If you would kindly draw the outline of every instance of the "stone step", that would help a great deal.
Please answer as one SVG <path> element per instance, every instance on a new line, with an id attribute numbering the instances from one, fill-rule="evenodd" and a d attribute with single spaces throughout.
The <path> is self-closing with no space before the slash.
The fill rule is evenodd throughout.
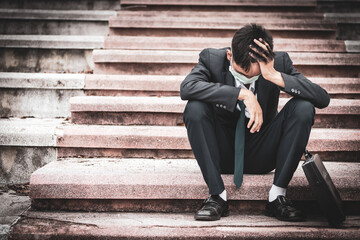
<path id="1" fill-rule="evenodd" d="M 136 49 L 153 50 L 201 50 L 205 48 L 222 48 L 231 44 L 231 38 L 221 38 L 187 37 L 163 37 L 149 36 L 145 37 L 139 36 L 107 36 L 104 45 L 106 49 L 131 49 L 138 50 Z M 315 39 L 294 39 L 274 38 L 274 51 L 301 52 L 360 52 L 360 41 L 347 41 Z"/>
<path id="2" fill-rule="evenodd" d="M 144 8 L 147 10 L 154 10 L 191 11 L 197 12 L 210 10 L 213 11 L 231 11 L 238 10 L 242 11 L 247 10 L 254 10 L 261 9 L 261 11 L 280 11 L 278 10 L 307 11 L 312 10 L 316 5 L 316 1 L 260 1 L 202 1 L 146 1 L 136 1 L 130 0 L 128 1 L 121 1 L 121 8 L 124 9 L 139 10 L 137 9 L 143 10 Z"/>
<path id="3" fill-rule="evenodd" d="M 282 222 L 275 219 L 261 215 L 249 214 L 233 214 L 218 221 L 211 222 L 195 221 L 192 213 L 129 213 L 109 212 L 105 213 L 83 212 L 41 211 L 26 211 L 21 219 L 13 226 L 10 237 L 14 239 L 45 238 L 68 239 L 87 239 L 90 235 L 92 239 L 207 239 L 213 239 L 215 240 L 227 238 L 232 239 L 303 239 L 305 235 L 307 239 L 347 239 L 352 240 L 360 237 L 358 216 L 349 216 L 341 229 L 329 228 L 326 222 L 323 218 L 314 216 L 310 217 L 308 221 L 297 223 Z"/>
<path id="4" fill-rule="evenodd" d="M 84 95 L 84 84 L 85 74 L 61 74 L 39 73 L 10 73 L 0 72 L 0 99 L 3 99 L 0 103 L 0 117 L 28 117 L 47 118 L 70 117 L 70 107 L 69 100 L 71 97 Z"/>
<path id="5" fill-rule="evenodd" d="M 102 48 L 104 39 L 104 36 L 70 36 L 48 35 L 0 35 L 0 56 L 3 56 L 0 67 L 0 71 L 5 72 L 83 72 L 90 72 L 93 70 L 94 66 L 92 59 L 92 50 L 96 48 Z"/>
<path id="6" fill-rule="evenodd" d="M 100 96 L 86 96 L 84 97 L 74 97 L 70 99 L 71 111 L 71 118 L 73 123 L 78 124 L 93 124 L 116 125 L 163 125 L 174 126 L 183 124 L 183 119 L 182 115 L 187 101 L 183 101 L 178 97 L 122 97 Z M 324 109 L 316 109 L 316 114 L 314 127 L 327 128 L 360 128 L 360 124 L 358 120 L 360 116 L 360 100 L 340 99 L 332 99 L 329 106 Z M 279 104 L 279 112 L 289 99 L 281 98 Z"/>
<path id="7" fill-rule="evenodd" d="M 27 48 L 36 49 L 88 49 L 103 48 L 104 36 L 81 36 L 72 35 L 68 36 L 50 35 L 0 35 L 0 48 L 18 48 L 29 49 Z"/>
<path id="8" fill-rule="evenodd" d="M 358 9 L 357 11 L 355 10 L 346 11 L 346 13 L 337 13 L 339 12 L 333 13 L 335 12 L 325 13 L 324 16 L 326 21 L 330 21 L 335 22 L 337 23 L 338 29 L 336 39 L 351 40 L 360 40 L 359 34 L 360 30 L 360 16 L 359 12 L 360 8 L 360 3 L 358 2 L 354 2 L 353 5 L 353 9 Z"/>
<path id="9" fill-rule="evenodd" d="M 320 12 L 296 12 L 274 11 L 269 12 L 249 11 L 235 11 L 237 10 L 222 12 L 224 11 L 197 11 L 195 15 L 193 11 L 164 11 L 150 10 L 152 11 L 144 10 L 138 10 L 134 11 L 121 9 L 123 10 L 117 11 L 117 16 L 140 17 L 197 17 L 208 18 L 212 19 L 219 18 L 225 19 L 226 18 L 232 18 L 234 17 L 239 18 L 239 17 L 243 18 L 247 17 L 252 18 L 260 18 L 283 19 L 300 19 L 315 20 L 313 19 L 322 20 L 325 18 L 325 14 Z M 350 15 L 354 18 L 356 16 Z M 331 14 L 328 16 L 332 16 Z"/>
<path id="10" fill-rule="evenodd" d="M 4 19 L 35 20 L 53 20 L 66 21 L 70 20 L 79 21 L 103 21 L 107 22 L 110 17 L 116 15 L 116 11 L 110 10 L 53 10 L 45 9 L 47 10 L 41 9 L 4 9 L 0 8 L 0 19 Z"/>
<path id="11" fill-rule="evenodd" d="M 309 30 L 332 31 L 337 28 L 331 21 L 323 21 L 322 19 L 312 18 L 299 19 L 297 18 L 283 18 L 266 16 L 243 16 L 239 13 L 236 19 L 229 19 L 229 17 L 213 14 L 213 16 L 176 16 L 168 15 L 160 16 L 156 15 L 144 16 L 133 15 L 129 16 L 120 14 L 119 15 L 110 17 L 109 22 L 109 26 L 113 28 L 135 27 L 140 28 L 169 28 L 192 29 L 233 29 L 237 30 L 239 23 L 242 24 L 251 23 L 255 20 L 257 24 L 263 25 L 270 30 L 280 29 L 285 30 Z M 151 26 L 148 22 L 151 21 Z"/>
<path id="12" fill-rule="evenodd" d="M 358 13 L 324 13 L 324 16 L 325 20 L 333 21 L 339 23 L 347 23 L 356 24 L 360 24 L 360 17 Z"/>
<path id="13" fill-rule="evenodd" d="M 30 48 L 0 48 L 0 72 L 14 72 L 37 73 L 92 73 L 94 69 L 94 64 L 92 60 L 92 49 L 52 49 Z"/>
<path id="14" fill-rule="evenodd" d="M 98 200 L 98 205 L 102 205 L 99 200 L 106 202 L 112 200 L 116 202 L 121 200 L 130 202 L 134 200 L 152 202 L 152 211 L 167 211 L 161 208 L 169 207 L 161 204 L 161 200 L 175 201 L 173 200 L 200 200 L 208 197 L 208 190 L 196 160 L 192 159 L 102 159 L 67 158 L 52 162 L 34 172 L 30 180 L 30 197 L 32 201 L 32 206 L 36 209 L 44 207 L 45 201 L 51 205 L 56 202 L 60 203 L 62 199 L 74 202 L 88 200 Z M 244 180 L 240 191 L 233 182 L 233 174 L 226 174 L 222 175 L 229 200 L 256 202 L 266 200 L 274 178 L 274 172 L 258 175 L 244 174 Z M 339 192 L 343 201 L 349 201 L 353 202 L 360 201 L 358 190 L 360 186 L 358 175 L 360 171 L 360 163 L 324 162 L 327 170 Z M 288 187 L 287 196 L 293 200 L 300 201 L 315 200 L 312 194 L 300 163 Z M 173 210 L 180 212 L 187 211 L 184 205 L 175 205 Z M 86 211 L 86 206 L 77 206 Z M 117 210 L 122 210 L 120 205 Z"/>
<path id="15" fill-rule="evenodd" d="M 218 37 L 232 37 L 235 31 L 242 25 L 249 23 L 256 23 L 262 25 L 272 33 L 274 37 L 297 38 L 334 38 L 336 34 L 336 24 L 316 19 L 311 19 L 307 20 L 301 19 L 270 19 L 266 17 L 262 18 L 256 17 L 252 18 L 246 17 L 229 19 L 224 17 L 222 18 L 188 17 L 152 16 L 136 16 L 132 17 L 126 16 L 114 16 L 109 19 L 110 35 L 125 35 L 160 36 L 185 36 Z"/>
<path id="16" fill-rule="evenodd" d="M 221 1 L 209 0 L 196 1 L 190 0 L 169 0 L 165 1 L 161 0 L 122 0 L 120 5 L 148 5 L 146 6 L 155 5 L 162 5 L 169 6 L 173 5 L 180 6 L 185 6 L 189 5 L 194 6 L 275 6 L 279 7 L 284 6 L 297 6 L 295 7 L 307 6 L 316 7 L 316 1 L 312 0 L 304 0 L 302 1 L 298 0 L 294 1 L 288 0 L 276 0 L 272 1 L 256 0 L 251 1 L 249 0 L 241 1 L 225 0 Z"/>
<path id="17" fill-rule="evenodd" d="M 70 125 L 60 127 L 57 132 L 58 157 L 72 157 L 76 156 L 93 157 L 119 157 L 162 158 L 192 158 L 193 156 L 187 137 L 186 128 L 182 126 L 131 126 L 97 125 Z M 360 131 L 356 129 L 342 129 L 314 128 L 311 133 L 308 147 L 309 151 L 317 152 L 321 153 L 325 160 L 334 160 L 334 156 L 345 159 L 341 161 L 359 161 L 359 153 Z"/>
<path id="18" fill-rule="evenodd" d="M 30 35 L 34 34 L 47 35 L 100 35 L 105 36 L 108 32 L 108 19 L 112 16 L 116 15 L 116 11 L 86 10 L 56 10 L 22 9 L 0 9 L 0 34 L 26 34 Z"/>
<path id="19" fill-rule="evenodd" d="M 51 10 L 115 10 L 120 9 L 120 0 L 79 0 L 75 1 L 71 0 L 53 0 L 50 2 L 47 0 L 3 0 L 0 8 L 13 9 L 42 9 L 42 10 L 46 9 Z"/>
<path id="20" fill-rule="evenodd" d="M 185 77 L 184 75 L 104 75 L 92 74 L 94 75 L 85 75 L 85 89 L 87 95 L 122 96 L 179 96 L 180 85 Z M 360 94 L 360 78 L 321 78 L 311 77 L 310 80 L 318 84 L 327 90 L 329 94 L 333 97 L 341 95 L 344 99 L 347 96 L 351 96 L 355 97 Z"/>
<path id="21" fill-rule="evenodd" d="M 185 75 L 189 73 L 193 67 L 198 61 L 199 55 L 199 51 L 195 51 L 145 50 L 94 50 L 93 55 L 93 59 L 95 63 L 94 73 L 99 74 L 139 74 L 160 75 L 165 73 L 168 75 Z M 288 52 L 296 68 L 302 73 L 307 76 L 312 77 L 358 77 L 358 70 L 360 63 L 360 54 L 334 53 L 314 53 Z"/>
<path id="22" fill-rule="evenodd" d="M 57 127 L 63 123 L 64 119 L 36 119 L 32 118 L 28 119 L 11 118 L 9 119 L 0 119 L 0 184 L 18 184 L 26 182 L 29 182 L 31 173 L 46 164 L 57 159 L 56 142 L 55 132 Z"/>
<path id="23" fill-rule="evenodd" d="M 345 14 L 354 13 L 358 13 L 360 10 L 360 2 L 357 0 L 350 0 L 346 1 L 338 0 L 317 0 L 317 4 L 316 11 L 320 12 L 333 13 L 347 13 Z"/>

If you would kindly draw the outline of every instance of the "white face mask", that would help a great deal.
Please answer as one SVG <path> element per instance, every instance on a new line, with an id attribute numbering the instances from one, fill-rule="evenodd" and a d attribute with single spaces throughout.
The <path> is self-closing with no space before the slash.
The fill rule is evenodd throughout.
<path id="1" fill-rule="evenodd" d="M 252 77 L 250 78 L 248 78 L 244 75 L 235 71 L 232 66 L 231 62 L 230 60 L 230 65 L 229 70 L 234 77 L 235 79 L 236 80 L 244 84 L 250 84 L 254 82 L 259 78 L 260 74 Z"/>

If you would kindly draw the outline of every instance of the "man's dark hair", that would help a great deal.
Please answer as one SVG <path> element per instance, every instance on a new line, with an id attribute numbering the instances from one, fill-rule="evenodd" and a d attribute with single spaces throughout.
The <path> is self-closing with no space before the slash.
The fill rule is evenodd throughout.
<path id="1" fill-rule="evenodd" d="M 264 53 L 263 49 L 258 46 L 253 40 L 261 38 L 268 43 L 270 47 L 269 51 L 269 55 L 273 57 L 274 56 L 273 51 L 273 39 L 269 31 L 268 31 L 259 25 L 253 24 L 248 24 L 238 30 L 234 35 L 232 41 L 232 50 L 233 58 L 236 64 L 237 64 L 247 72 L 250 68 L 250 64 L 259 61 L 263 61 L 268 62 L 265 58 L 253 51 L 250 47 L 250 45 L 254 46 L 259 51 Z M 255 58 L 251 57 L 248 52 L 251 52 Z"/>

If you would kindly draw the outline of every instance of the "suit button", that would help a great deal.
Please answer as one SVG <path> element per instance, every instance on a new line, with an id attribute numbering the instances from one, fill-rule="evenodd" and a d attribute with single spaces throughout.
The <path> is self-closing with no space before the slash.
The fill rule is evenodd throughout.
<path id="1" fill-rule="evenodd" d="M 291 92 L 294 92 L 294 89 L 291 89 Z"/>
<path id="2" fill-rule="evenodd" d="M 298 94 L 300 94 L 300 91 L 298 91 Z"/>
<path id="3" fill-rule="evenodd" d="M 224 104 L 223 108 L 226 109 L 226 106 Z"/>
<path id="4" fill-rule="evenodd" d="M 216 104 L 216 107 L 219 107 L 219 104 Z"/>
<path id="5" fill-rule="evenodd" d="M 223 107 L 222 103 L 221 105 L 220 103 L 220 107 Z"/>

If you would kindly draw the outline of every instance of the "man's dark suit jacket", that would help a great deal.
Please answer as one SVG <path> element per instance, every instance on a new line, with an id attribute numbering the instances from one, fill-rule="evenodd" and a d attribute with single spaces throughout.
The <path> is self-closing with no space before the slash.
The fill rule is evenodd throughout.
<path id="1" fill-rule="evenodd" d="M 226 55 L 226 50 L 231 48 L 215 49 L 207 48 L 200 53 L 199 62 L 186 77 L 183 81 L 180 88 L 180 95 L 183 100 L 198 100 L 211 103 L 218 115 L 222 115 L 224 120 L 228 117 L 231 122 L 236 108 L 239 93 L 240 89 L 235 87 L 235 79 L 229 71 L 229 61 Z M 257 94 L 257 98 L 263 112 L 263 123 L 262 128 L 266 126 L 270 121 L 274 119 L 277 113 L 280 90 L 281 90 L 295 97 L 305 99 L 311 102 L 316 108 L 324 108 L 328 106 L 330 99 L 329 95 L 323 88 L 306 78 L 293 67 L 292 62 L 287 52 L 275 52 L 274 68 L 281 73 L 285 83 L 285 88 L 282 88 L 260 76 L 255 85 Z"/>

